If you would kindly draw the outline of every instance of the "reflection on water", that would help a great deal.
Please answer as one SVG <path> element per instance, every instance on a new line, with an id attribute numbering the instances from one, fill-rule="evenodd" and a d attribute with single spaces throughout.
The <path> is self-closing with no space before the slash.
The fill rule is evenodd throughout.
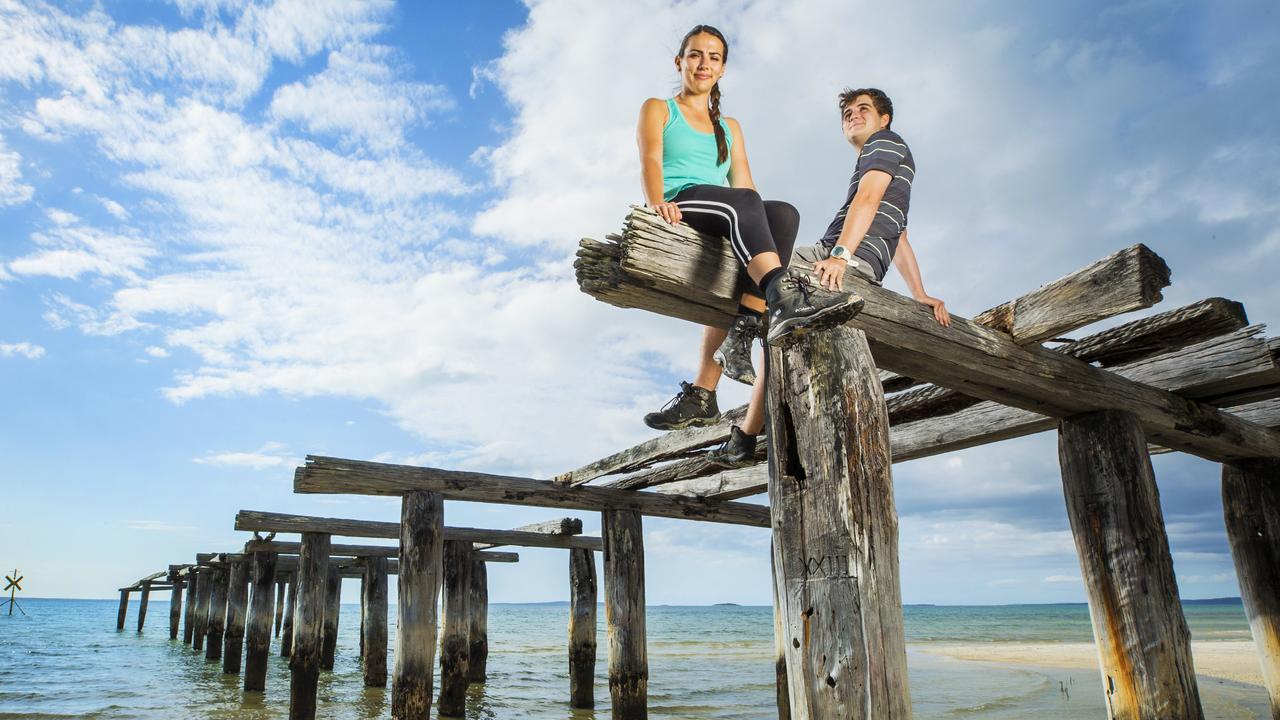
<path id="1" fill-rule="evenodd" d="M 168 603 L 152 600 L 146 633 L 115 632 L 115 601 L 29 600 L 27 618 L 0 617 L 0 718 L 174 718 L 260 720 L 287 718 L 289 670 L 274 640 L 266 693 L 243 694 L 239 675 L 223 675 L 221 667 L 167 636 Z M 657 718 L 756 720 L 775 717 L 771 609 L 754 607 L 653 607 L 648 610 L 648 642 L 650 653 L 650 716 Z M 467 720 L 608 720 L 606 637 L 601 622 L 595 711 L 567 708 L 566 605 L 492 605 L 490 617 L 489 682 L 469 688 Z M 1105 714 L 1095 671 L 1050 671 L 962 662 L 911 651 L 908 664 L 916 718 L 1094 718 Z M 1017 606 L 997 608 L 908 607 L 906 617 L 909 642 L 1076 641 L 1091 639 L 1085 606 Z M 365 689 L 358 659 L 359 607 L 343 606 L 335 671 L 320 675 L 319 717 L 346 720 L 372 720 L 390 717 L 390 689 Z M 1268 698 L 1261 688 L 1201 682 L 1208 718 L 1263 718 Z M 1240 606 L 1188 608 L 1188 621 L 1196 638 L 1249 636 Z M 137 604 L 129 611 L 131 628 Z"/>

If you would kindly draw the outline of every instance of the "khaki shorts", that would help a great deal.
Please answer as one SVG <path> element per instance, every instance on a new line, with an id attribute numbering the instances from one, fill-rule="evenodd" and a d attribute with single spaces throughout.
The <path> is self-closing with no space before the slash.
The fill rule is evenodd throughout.
<path id="1" fill-rule="evenodd" d="M 850 273 L 855 273 L 862 278 L 876 285 L 881 285 L 880 281 L 876 279 L 874 271 L 866 262 L 855 256 L 849 260 L 846 270 L 846 277 L 849 277 Z M 795 255 L 800 258 L 812 263 L 829 258 L 830 250 L 820 243 L 814 245 L 798 247 L 795 251 Z"/>

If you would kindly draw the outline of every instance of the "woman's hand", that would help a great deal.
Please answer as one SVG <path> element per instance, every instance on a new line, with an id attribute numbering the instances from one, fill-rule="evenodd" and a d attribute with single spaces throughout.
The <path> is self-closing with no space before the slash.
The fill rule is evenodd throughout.
<path id="1" fill-rule="evenodd" d="M 682 214 L 677 204 L 673 202 L 661 202 L 663 203 L 650 204 L 650 207 L 656 211 L 664 220 L 673 225 L 678 224 L 682 218 Z"/>
<path id="2" fill-rule="evenodd" d="M 944 301 L 927 295 L 915 298 L 917 301 L 930 307 L 933 311 L 934 316 L 938 323 L 945 327 L 949 327 L 951 323 L 949 313 L 945 306 Z"/>
<path id="3" fill-rule="evenodd" d="M 838 291 L 843 289 L 843 279 L 848 262 L 842 259 L 830 257 L 819 261 L 814 264 L 814 273 L 817 277 L 820 285 L 827 290 Z"/>

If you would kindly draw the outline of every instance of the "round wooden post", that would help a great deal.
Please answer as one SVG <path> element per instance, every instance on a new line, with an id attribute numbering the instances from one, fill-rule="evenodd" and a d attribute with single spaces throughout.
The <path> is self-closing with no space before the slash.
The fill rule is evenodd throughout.
<path id="1" fill-rule="evenodd" d="M 325 609 L 320 666 L 322 670 L 331 671 L 334 669 L 341 600 L 341 589 L 342 579 L 340 569 L 336 565 L 331 563 L 328 568 L 325 586 Z"/>
<path id="2" fill-rule="evenodd" d="M 646 632 L 643 535 L 641 515 L 634 510 L 607 510 L 602 512 L 604 552 L 605 608 L 609 642 L 609 683 L 614 720 L 645 720 L 647 716 L 647 688 L 648 674 Z"/>
<path id="3" fill-rule="evenodd" d="M 274 633 L 275 637 L 281 637 L 282 624 L 285 602 L 287 580 L 281 579 L 276 584 L 276 596 L 274 620 Z"/>
<path id="4" fill-rule="evenodd" d="M 192 647 L 193 651 L 198 652 L 203 651 L 209 623 L 210 615 L 209 607 L 214 583 L 214 572 L 210 567 L 199 570 L 198 594 L 196 599 L 194 632 Z"/>
<path id="5" fill-rule="evenodd" d="M 468 685 L 468 664 L 470 615 L 468 611 L 468 603 L 470 594 L 471 542 L 446 540 L 444 546 L 443 576 L 444 580 L 443 623 L 440 652 L 441 683 L 438 712 L 441 717 L 463 717 L 465 713 L 466 690 Z"/>
<path id="6" fill-rule="evenodd" d="M 1273 720 L 1280 720 L 1280 459 L 1260 459 L 1224 465 L 1222 487 L 1224 514 L 1239 585 L 1269 694 Z"/>
<path id="7" fill-rule="evenodd" d="M 487 676 L 487 657 L 488 653 L 487 630 L 488 597 L 487 582 L 487 563 L 473 553 L 470 574 L 470 594 L 468 602 L 469 618 L 468 636 L 469 640 L 467 680 L 472 683 L 485 683 Z"/>
<path id="8" fill-rule="evenodd" d="M 229 584 L 229 568 L 222 566 L 213 571 L 212 577 L 207 634 L 205 646 L 206 660 L 211 661 L 220 660 L 222 656 L 223 642 L 226 624 L 226 614 Z"/>
<path id="9" fill-rule="evenodd" d="M 291 657 L 294 638 L 294 615 L 297 601 L 298 589 L 298 574 L 294 572 L 289 575 L 288 592 L 284 610 L 280 651 L 281 657 Z"/>
<path id="10" fill-rule="evenodd" d="M 123 631 L 125 624 L 130 593 L 130 589 L 120 589 L 120 600 L 117 618 L 117 631 Z"/>
<path id="11" fill-rule="evenodd" d="M 140 600 L 137 623 L 137 632 L 142 633 L 144 628 L 151 589 L 151 581 L 146 581 L 142 583 L 140 595 Z"/>
<path id="12" fill-rule="evenodd" d="M 195 621 L 195 607 L 197 603 L 198 575 L 193 567 L 188 572 L 186 586 L 186 604 L 183 615 L 183 644 L 191 644 L 193 640 Z"/>
<path id="13" fill-rule="evenodd" d="M 326 586 L 331 542 L 328 533 L 303 533 L 296 579 L 298 590 L 293 646 L 289 664 L 291 671 L 290 720 L 314 720 L 316 713 L 317 689 L 320 667 L 326 599 Z"/>
<path id="14" fill-rule="evenodd" d="M 385 687 L 387 682 L 388 604 L 388 559 L 380 557 L 370 557 L 365 560 L 365 572 L 362 587 L 362 661 L 365 687 Z"/>
<path id="15" fill-rule="evenodd" d="M 1068 515 L 1078 551 L 1100 660 L 1104 693 L 1110 717 L 1119 720 L 1158 718 L 1203 719 L 1190 648 L 1190 639 L 1182 609 L 1145 435 L 1133 413 L 1102 411 L 1073 416 L 1059 421 L 1059 455 Z"/>
<path id="16" fill-rule="evenodd" d="M 183 614 L 183 600 L 184 584 L 182 580 L 175 578 L 172 582 L 169 619 L 170 623 L 170 639 L 175 640 L 178 638 Z"/>
<path id="17" fill-rule="evenodd" d="M 249 569 L 249 559 L 243 559 L 232 562 L 229 577 L 227 610 L 223 657 L 223 672 L 227 674 L 237 674 L 241 671 L 248 597 Z"/>
<path id="18" fill-rule="evenodd" d="M 273 609 L 273 591 L 275 584 L 275 569 L 278 557 L 275 553 L 255 552 L 252 561 L 252 592 L 246 636 L 246 653 L 244 683 L 244 691 L 264 691 L 270 650 Z"/>
<path id="19" fill-rule="evenodd" d="M 776 582 L 773 586 L 773 592 L 775 651 L 775 700 L 777 707 L 779 720 L 791 720 L 790 696 L 787 678 L 786 651 L 786 635 L 782 620 L 782 611 L 777 592 Z M 776 577 L 776 563 L 774 556 L 773 544 L 771 543 L 771 572 Z"/>
<path id="20" fill-rule="evenodd" d="M 437 635 L 437 608 L 442 574 L 443 528 L 443 499 L 439 494 L 423 491 L 412 491 L 402 497 L 397 636 L 393 683 L 392 716 L 398 720 L 430 720 Z"/>
<path id="21" fill-rule="evenodd" d="M 570 613 L 568 630 L 569 648 L 570 707 L 586 709 L 594 708 L 594 682 L 597 652 L 597 583 L 594 553 L 591 549 L 575 548 L 569 551 Z"/>
<path id="22" fill-rule="evenodd" d="M 790 717 L 895 720 L 911 717 L 898 565 L 898 526 L 893 494 L 887 412 L 881 385 L 863 331 L 842 327 L 805 336 L 786 349 L 769 348 L 767 369 L 768 385 L 769 493 L 773 527 L 773 559 L 776 612 L 785 634 L 786 672 Z"/>

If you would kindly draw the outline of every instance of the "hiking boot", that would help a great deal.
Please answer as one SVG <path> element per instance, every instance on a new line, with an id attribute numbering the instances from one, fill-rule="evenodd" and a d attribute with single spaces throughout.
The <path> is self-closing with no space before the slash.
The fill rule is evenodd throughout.
<path id="1" fill-rule="evenodd" d="M 861 310 L 864 302 L 860 296 L 849 292 L 825 290 L 809 273 L 798 270 L 787 270 L 783 276 L 770 283 L 767 302 L 768 308 L 768 327 L 767 342 L 772 345 L 780 345 L 785 338 L 789 342 L 810 331 L 830 328 L 847 322 Z"/>
<path id="2" fill-rule="evenodd" d="M 720 419 L 715 391 L 704 389 L 682 381 L 680 392 L 659 411 L 646 414 L 643 421 L 648 427 L 659 430 L 674 430 L 689 427 L 699 427 L 713 424 Z"/>
<path id="3" fill-rule="evenodd" d="M 715 353 L 715 360 L 721 367 L 724 376 L 741 383 L 751 385 L 755 383 L 756 375 L 752 362 L 753 341 L 759 336 L 760 320 L 759 316 L 742 314 L 735 317 L 724 340 Z"/>
<path id="4" fill-rule="evenodd" d="M 705 456 L 705 460 L 710 464 L 725 468 L 734 468 L 743 467 L 755 464 L 755 454 L 757 443 L 757 437 L 753 435 L 748 435 L 735 424 L 731 429 L 730 437 L 721 446 L 708 452 Z"/>

